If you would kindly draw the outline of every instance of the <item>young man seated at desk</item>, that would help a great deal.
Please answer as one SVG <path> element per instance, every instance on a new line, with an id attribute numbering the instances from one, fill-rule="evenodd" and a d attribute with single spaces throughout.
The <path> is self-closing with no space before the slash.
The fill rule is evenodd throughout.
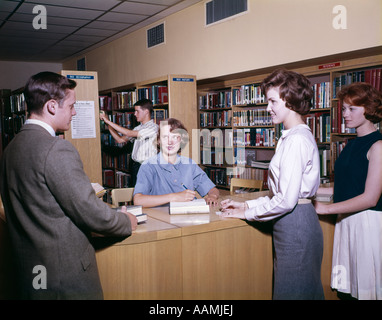
<path id="1" fill-rule="evenodd" d="M 143 163 L 138 173 L 137 180 L 134 191 L 134 204 L 149 207 L 161 206 L 170 202 L 176 202 L 189 201 L 193 200 L 198 192 L 206 201 L 210 205 L 218 205 L 219 191 L 205 173 L 192 159 L 178 155 L 178 152 L 187 145 L 188 139 L 188 134 L 186 129 L 180 121 L 173 118 L 161 122 L 158 134 L 158 141 L 160 145 L 160 152 Z"/>

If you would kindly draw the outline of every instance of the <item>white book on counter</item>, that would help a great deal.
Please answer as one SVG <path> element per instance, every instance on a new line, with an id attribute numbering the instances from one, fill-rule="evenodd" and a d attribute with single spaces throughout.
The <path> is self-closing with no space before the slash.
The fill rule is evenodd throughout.
<path id="1" fill-rule="evenodd" d="M 131 214 L 135 215 L 139 223 L 146 221 L 147 221 L 147 215 L 142 212 L 142 206 L 140 205 L 129 205 L 131 206 L 126 206 L 127 212 L 131 213 Z M 119 206 L 118 211 L 121 211 L 121 207 L 120 208 Z"/>
<path id="2" fill-rule="evenodd" d="M 205 199 L 193 199 L 195 200 L 184 202 L 170 202 L 170 208 L 169 213 L 172 214 L 180 214 L 199 213 L 209 213 L 210 209 L 209 205 L 206 203 Z"/>

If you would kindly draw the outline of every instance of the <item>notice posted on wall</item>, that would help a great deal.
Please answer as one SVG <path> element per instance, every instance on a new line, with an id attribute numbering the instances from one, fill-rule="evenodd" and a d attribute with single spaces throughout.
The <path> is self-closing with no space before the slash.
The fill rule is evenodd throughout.
<path id="1" fill-rule="evenodd" d="M 76 111 L 76 115 L 72 119 L 71 125 L 72 139 L 96 138 L 95 116 L 94 105 L 94 101 L 76 101 L 74 107 Z"/>

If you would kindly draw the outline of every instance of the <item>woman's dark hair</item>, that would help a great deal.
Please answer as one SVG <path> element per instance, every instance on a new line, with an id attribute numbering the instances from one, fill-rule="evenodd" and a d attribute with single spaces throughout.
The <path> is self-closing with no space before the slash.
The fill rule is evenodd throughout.
<path id="1" fill-rule="evenodd" d="M 306 115 L 310 110 L 312 106 L 312 102 L 313 94 L 312 86 L 309 80 L 303 75 L 299 73 L 282 69 L 277 69 L 271 74 L 265 78 L 261 85 L 262 91 L 266 94 L 270 88 L 279 88 L 280 98 L 285 102 L 287 107 L 302 115 Z"/>
<path id="2" fill-rule="evenodd" d="M 344 87 L 343 87 L 337 95 L 341 102 L 341 104 L 344 102 L 350 105 L 364 107 L 365 111 L 365 118 L 373 123 L 377 123 L 382 121 L 382 93 L 375 88 L 371 85 L 367 83 L 363 82 L 356 82 Z"/>
<path id="3" fill-rule="evenodd" d="M 50 72 L 40 72 L 29 79 L 26 85 L 24 90 L 24 94 L 27 106 L 28 113 L 41 114 L 45 103 L 52 99 L 57 101 L 60 106 L 61 106 L 64 100 L 68 89 L 74 89 L 76 86 L 76 82 L 61 75 L 56 73 Z"/>
<path id="4" fill-rule="evenodd" d="M 188 143 L 189 141 L 189 137 L 188 132 L 186 128 L 180 120 L 173 118 L 169 118 L 161 121 L 158 131 L 157 139 L 158 143 L 158 147 L 159 149 L 160 139 L 160 127 L 164 125 L 169 125 L 170 129 L 170 132 L 177 133 L 181 134 L 180 149 L 179 151 L 183 149 Z"/>

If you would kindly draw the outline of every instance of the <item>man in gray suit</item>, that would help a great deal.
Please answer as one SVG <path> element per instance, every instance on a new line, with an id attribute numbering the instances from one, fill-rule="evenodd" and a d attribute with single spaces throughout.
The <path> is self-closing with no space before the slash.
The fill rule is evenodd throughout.
<path id="1" fill-rule="evenodd" d="M 1 177 L 0 187 L 17 267 L 20 293 L 20 298 L 27 299 L 103 299 L 103 294 L 96 262 L 95 251 L 90 242 L 91 232 L 118 237 L 129 237 L 137 225 L 137 221 L 134 215 L 126 212 L 118 212 L 97 198 L 89 180 L 83 170 L 83 166 L 78 152 L 70 142 L 56 137 L 54 133 L 68 130 L 72 118 L 76 113 L 74 108 L 76 83 L 58 74 L 49 72 L 42 72 L 30 77 L 24 91 L 29 118 L 21 130 L 6 148 L 3 156 L 0 173 Z"/>

